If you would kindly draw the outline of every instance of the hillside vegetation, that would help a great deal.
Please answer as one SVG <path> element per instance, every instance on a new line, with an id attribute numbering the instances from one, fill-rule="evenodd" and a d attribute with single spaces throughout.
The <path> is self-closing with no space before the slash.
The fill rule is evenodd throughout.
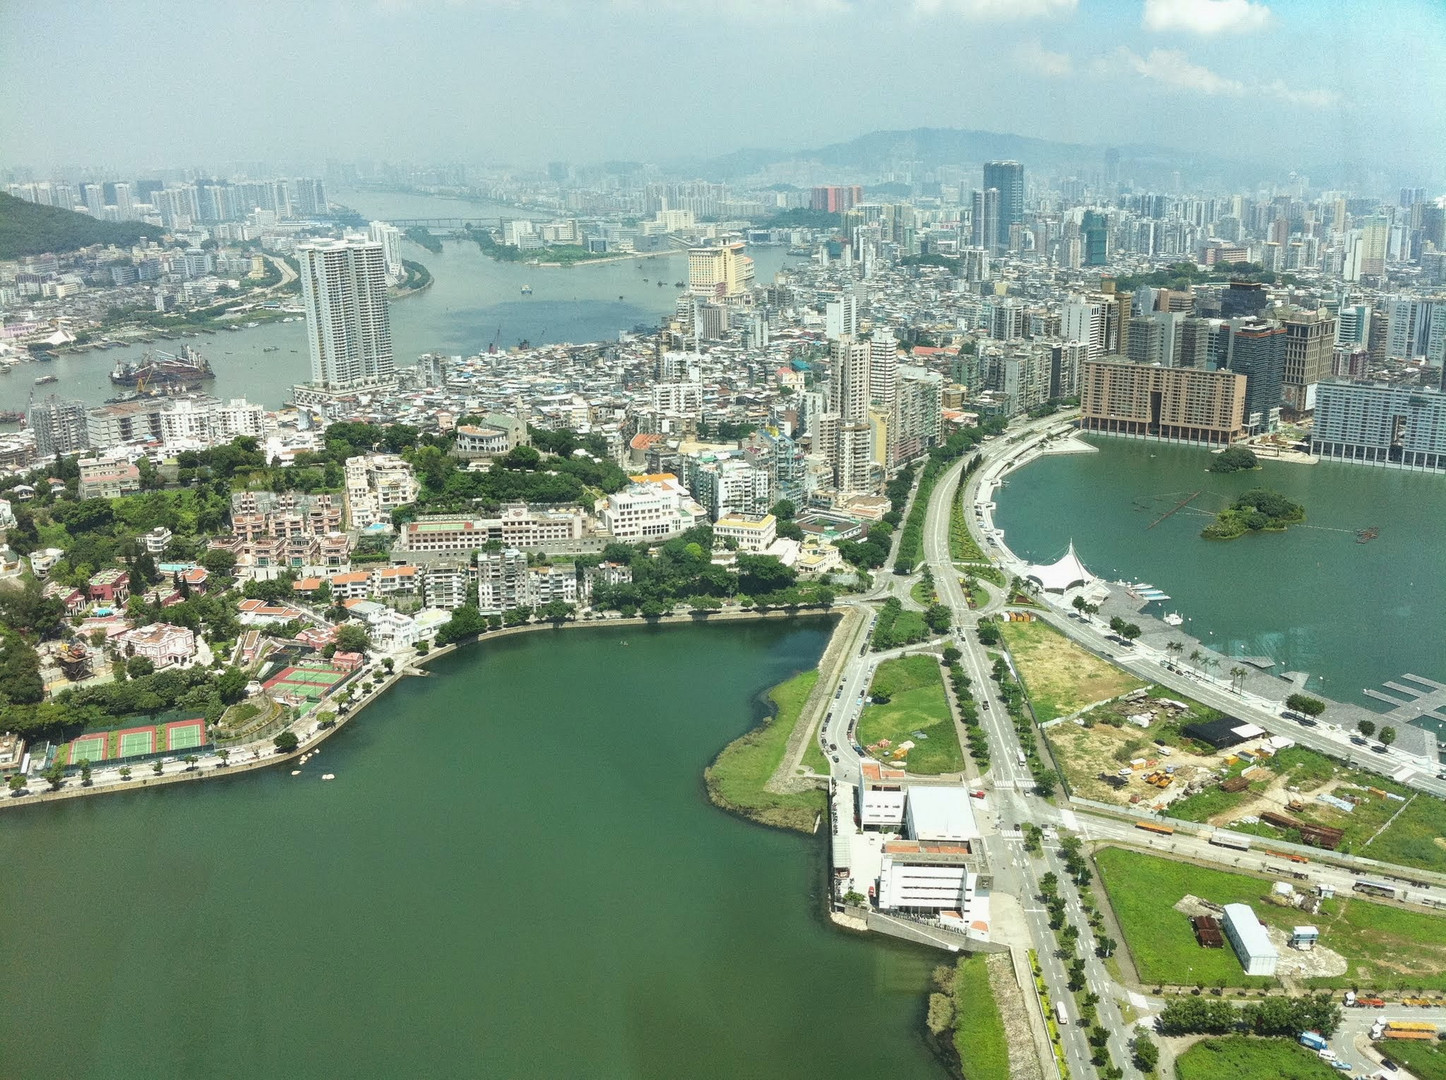
<path id="1" fill-rule="evenodd" d="M 65 209 L 34 204 L 0 192 L 0 260 L 47 253 L 64 253 L 97 244 L 132 245 L 141 237 L 158 238 L 164 231 L 162 227 L 139 222 L 105 222 Z"/>

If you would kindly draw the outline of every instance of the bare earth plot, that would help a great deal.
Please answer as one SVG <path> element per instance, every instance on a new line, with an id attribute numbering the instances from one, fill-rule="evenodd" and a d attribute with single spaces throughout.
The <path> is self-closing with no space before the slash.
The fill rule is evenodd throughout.
<path id="1" fill-rule="evenodd" d="M 1124 671 L 1086 651 L 1040 620 L 1029 622 L 1005 622 L 1001 628 L 1040 723 L 1071 714 L 1088 705 L 1114 697 L 1146 685 Z"/>

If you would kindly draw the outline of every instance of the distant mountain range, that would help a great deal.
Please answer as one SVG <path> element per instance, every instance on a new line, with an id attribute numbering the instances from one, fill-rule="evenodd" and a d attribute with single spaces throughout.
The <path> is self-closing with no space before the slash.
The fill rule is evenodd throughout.
<path id="1" fill-rule="evenodd" d="M 771 165 L 789 162 L 809 163 L 857 176 L 879 175 L 906 162 L 915 162 L 925 170 L 945 165 L 971 166 L 989 160 L 1019 160 L 1027 171 L 1077 171 L 1083 179 L 1103 169 L 1106 146 L 1075 144 L 1004 133 L 947 128 L 919 128 L 910 130 L 875 131 L 845 142 L 804 150 L 744 149 L 716 158 L 677 163 L 680 172 L 722 180 L 753 176 Z M 1121 176 L 1142 184 L 1165 185 L 1176 170 L 1195 183 L 1211 180 L 1250 182 L 1279 174 L 1280 163 L 1251 162 L 1222 157 L 1210 146 L 1196 152 L 1152 145 L 1126 144 L 1117 146 L 1121 161 Z"/>

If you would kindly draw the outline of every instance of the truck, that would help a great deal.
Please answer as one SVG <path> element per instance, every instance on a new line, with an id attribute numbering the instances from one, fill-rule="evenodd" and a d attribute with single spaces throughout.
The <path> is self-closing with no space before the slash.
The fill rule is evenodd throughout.
<path id="1" fill-rule="evenodd" d="M 1328 1048 L 1328 1043 L 1326 1039 L 1318 1033 L 1314 1031 L 1304 1031 L 1297 1037 L 1300 1044 L 1310 1049 L 1318 1052 Z"/>

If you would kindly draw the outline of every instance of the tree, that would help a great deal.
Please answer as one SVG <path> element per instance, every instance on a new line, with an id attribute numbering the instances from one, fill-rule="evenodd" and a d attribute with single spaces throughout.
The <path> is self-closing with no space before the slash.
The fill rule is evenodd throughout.
<path id="1" fill-rule="evenodd" d="M 26 783 L 26 775 L 17 772 L 8 778 L 7 784 L 12 794 L 18 796 L 21 791 L 24 790 Z"/>
<path id="2" fill-rule="evenodd" d="M 1165 645 L 1165 650 L 1173 658 L 1177 658 L 1183 653 L 1185 646 L 1180 642 L 1176 640 L 1172 640 Z"/>
<path id="3" fill-rule="evenodd" d="M 1077 612 L 1083 613 L 1087 603 L 1082 595 L 1076 595 L 1072 601 L 1072 605 Z"/>
<path id="4" fill-rule="evenodd" d="M 1118 632 L 1123 637 L 1128 640 L 1132 641 L 1140 637 L 1142 632 L 1140 627 L 1136 624 L 1127 622 L 1122 625 Z"/>
<path id="5" fill-rule="evenodd" d="M 1326 710 L 1326 703 L 1318 699 L 1304 694 L 1294 693 L 1287 697 L 1286 702 L 1288 708 L 1312 717 L 1320 716 Z"/>
<path id="6" fill-rule="evenodd" d="M 1118 942 L 1110 937 L 1106 936 L 1099 939 L 1097 945 L 1097 954 L 1102 958 L 1107 958 L 1112 955 L 1118 947 Z"/>
<path id="7" fill-rule="evenodd" d="M 80 771 L 81 785 L 88 788 L 92 783 L 92 769 L 90 759 L 82 759 L 80 762 Z"/>
<path id="8" fill-rule="evenodd" d="M 538 609 L 538 616 L 547 621 L 559 623 L 571 618 L 575 610 L 575 606 L 560 600 L 554 600 L 542 605 Z"/>
<path id="9" fill-rule="evenodd" d="M 364 652 L 370 643 L 369 636 L 365 627 L 355 623 L 348 623 L 338 628 L 336 634 L 336 642 L 338 650 L 349 652 Z"/>
<path id="10" fill-rule="evenodd" d="M 1137 1028 L 1136 1034 L 1130 1045 L 1133 1063 L 1141 1071 L 1147 1073 L 1154 1071 L 1158 1065 L 1159 1059 L 1159 1050 L 1147 1031 L 1143 1028 Z"/>
<path id="11" fill-rule="evenodd" d="M 1042 798 L 1049 799 L 1054 795 L 1057 784 L 1055 774 L 1048 772 L 1043 772 L 1035 778 L 1035 792 Z"/>
<path id="12" fill-rule="evenodd" d="M 297 748 L 299 741 L 295 733 L 288 729 L 283 731 L 274 737 L 273 742 L 278 753 L 287 754 L 294 752 Z"/>
<path id="13" fill-rule="evenodd" d="M 187 771 L 194 771 L 199 760 L 199 759 L 195 754 L 185 755 L 184 759 L 183 759 L 187 767 Z"/>
<path id="14" fill-rule="evenodd" d="M 1198 669 L 1205 655 L 1200 649 L 1196 648 L 1191 651 L 1188 658 L 1191 664 Z"/>
<path id="15" fill-rule="evenodd" d="M 157 759 L 152 762 L 152 769 L 154 774 L 158 776 L 162 774 L 163 770 L 163 762 L 159 759 Z"/>
<path id="16" fill-rule="evenodd" d="M 930 605 L 924 615 L 925 623 L 937 634 L 947 633 L 952 623 L 952 612 L 948 607 L 942 604 L 935 603 Z"/>
<path id="17" fill-rule="evenodd" d="M 155 665 L 148 657 L 140 656 L 131 656 L 126 662 L 126 669 L 128 677 L 135 679 L 154 674 Z"/>
<path id="18" fill-rule="evenodd" d="M 1397 737 L 1397 729 L 1391 726 L 1385 726 L 1380 730 L 1379 739 L 1382 744 L 1389 746 L 1394 743 Z"/>
<path id="19" fill-rule="evenodd" d="M 1243 684 L 1243 680 L 1248 673 L 1246 669 L 1238 665 L 1234 665 L 1229 670 L 1229 674 L 1231 678 L 1233 687 L 1238 694 Z"/>
<path id="20" fill-rule="evenodd" d="M 58 791 L 62 785 L 65 773 L 65 767 L 57 757 L 43 774 L 43 778 L 49 783 L 52 791 Z"/>
<path id="21" fill-rule="evenodd" d="M 950 665 L 957 663 L 962 657 L 962 652 L 956 646 L 950 645 L 945 647 L 942 653 L 943 664 Z"/>
<path id="22" fill-rule="evenodd" d="M 158 583 L 160 579 L 160 574 L 153 556 L 147 551 L 143 551 L 132 561 L 129 571 L 129 575 L 133 586 L 137 592 L 144 588 L 148 588 Z"/>
<path id="23" fill-rule="evenodd" d="M 1367 738 L 1371 738 L 1375 734 L 1377 727 L 1374 721 L 1364 719 L 1358 722 L 1357 727 L 1360 734 Z"/>
<path id="24" fill-rule="evenodd" d="M 244 698 L 247 682 L 247 678 L 244 672 L 234 666 L 229 666 L 215 676 L 213 683 L 222 703 L 228 705 L 237 703 Z"/>
<path id="25" fill-rule="evenodd" d="M 221 767 L 225 767 L 229 765 L 230 750 L 226 748 L 222 748 L 217 751 L 217 756 L 221 759 L 219 763 Z"/>
<path id="26" fill-rule="evenodd" d="M 384 657 L 382 660 L 382 665 L 385 671 L 389 674 L 393 672 L 394 668 L 394 660 L 390 657 Z"/>

